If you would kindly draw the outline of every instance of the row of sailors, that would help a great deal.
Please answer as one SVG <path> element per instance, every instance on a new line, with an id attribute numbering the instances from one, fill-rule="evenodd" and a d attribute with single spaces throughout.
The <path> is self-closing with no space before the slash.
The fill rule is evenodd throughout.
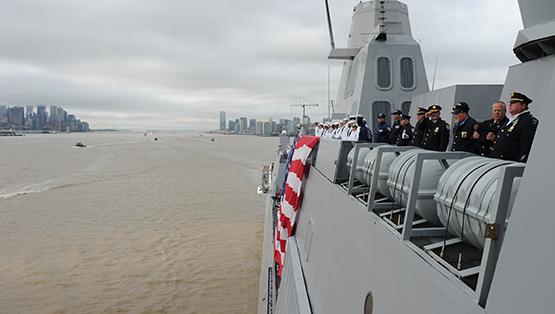
<path id="1" fill-rule="evenodd" d="M 400 146 L 414 146 L 435 151 L 444 151 L 448 149 L 451 131 L 453 139 L 450 151 L 463 151 L 487 157 L 523 162 L 527 161 L 539 120 L 532 116 L 528 107 L 533 101 L 522 93 L 513 92 L 508 107 L 510 117 L 507 117 L 507 106 L 501 101 L 495 102 L 492 106 L 492 118 L 479 123 L 469 115 L 470 108 L 468 104 L 463 102 L 456 104 L 452 111 L 456 122 L 451 130 L 450 125 L 441 119 L 441 106 L 433 105 L 427 108 L 418 108 L 417 115 L 417 121 L 414 127 L 410 123 L 411 117 L 399 111 L 392 112 L 393 126 L 387 124 L 385 114 L 379 114 L 377 118 L 377 124 L 374 130 L 374 142 L 393 144 Z M 359 124 L 353 124 L 352 119 L 347 122 L 343 121 L 337 126 L 321 126 L 316 130 L 318 136 L 357 141 L 372 141 L 372 133 L 365 130 L 361 140 Z M 363 118 L 357 117 L 356 122 L 365 124 Z"/>
<path id="2" fill-rule="evenodd" d="M 319 124 L 315 130 L 315 135 L 320 137 L 338 139 L 345 141 L 372 141 L 372 136 L 366 122 L 362 116 L 358 115 L 359 116 L 352 116 L 337 123 L 331 123 Z"/>

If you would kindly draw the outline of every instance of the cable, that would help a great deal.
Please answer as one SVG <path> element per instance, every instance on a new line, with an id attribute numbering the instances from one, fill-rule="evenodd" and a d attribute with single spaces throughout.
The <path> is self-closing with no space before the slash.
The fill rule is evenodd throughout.
<path id="1" fill-rule="evenodd" d="M 512 163 L 502 163 L 500 164 L 494 165 L 489 169 L 488 169 L 479 176 L 474 182 L 472 186 L 467 195 L 463 209 L 462 214 L 461 244 L 460 245 L 458 260 L 458 264 L 457 265 L 459 270 L 461 270 L 462 262 L 462 257 L 464 245 L 465 220 L 466 210 L 467 209 L 470 198 L 470 196 L 478 182 L 488 173 L 493 170 L 505 165 L 509 165 Z"/>
<path id="2" fill-rule="evenodd" d="M 449 227 L 451 214 L 452 212 L 453 206 L 458 195 L 460 189 L 465 180 L 474 172 L 484 166 L 486 165 L 484 164 L 480 165 L 480 166 L 473 169 L 468 173 L 463 178 L 459 183 L 459 184 L 454 194 L 449 208 L 447 220 L 445 228 L 444 238 L 441 251 L 440 253 L 440 257 L 443 258 L 448 234 Z"/>

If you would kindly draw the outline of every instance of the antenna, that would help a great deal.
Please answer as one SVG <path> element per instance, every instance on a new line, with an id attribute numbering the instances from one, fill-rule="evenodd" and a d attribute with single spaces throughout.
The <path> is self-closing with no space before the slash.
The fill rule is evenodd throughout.
<path id="1" fill-rule="evenodd" d="M 331 115 L 330 108 L 332 105 L 331 101 L 330 88 L 330 76 L 331 78 L 330 69 L 330 65 L 328 61 L 328 118 L 331 119 Z"/>
<path id="2" fill-rule="evenodd" d="M 325 2 L 327 16 L 328 28 L 330 40 L 331 50 L 335 49 L 335 45 L 332 27 L 331 17 L 329 7 L 328 0 L 324 0 Z"/>
<path id="3" fill-rule="evenodd" d="M 385 5 L 385 1 L 379 1 L 380 7 L 380 12 L 379 10 L 380 15 L 380 19 L 379 17 L 380 22 L 379 29 L 380 27 L 380 32 L 378 36 L 376 38 L 377 41 L 386 41 L 387 39 L 387 35 L 385 32 L 385 19 L 386 21 L 385 12 L 386 14 Z"/>
<path id="4" fill-rule="evenodd" d="M 302 107 L 303 113 L 303 120 L 306 115 L 306 107 L 315 107 L 319 106 L 319 104 L 311 103 L 298 103 L 296 104 L 292 104 L 291 107 Z"/>
<path id="5" fill-rule="evenodd" d="M 436 57 L 434 69 L 433 80 L 432 85 L 432 89 L 430 90 L 434 91 L 435 87 L 436 74 L 437 70 L 438 62 L 438 57 Z"/>

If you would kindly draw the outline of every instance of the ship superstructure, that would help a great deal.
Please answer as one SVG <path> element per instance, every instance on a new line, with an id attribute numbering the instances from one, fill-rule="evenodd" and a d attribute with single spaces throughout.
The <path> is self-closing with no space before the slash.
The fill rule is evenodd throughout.
<path id="1" fill-rule="evenodd" d="M 519 32 L 514 51 L 522 63 L 511 67 L 504 86 L 488 85 L 473 87 L 456 86 L 445 89 L 443 93 L 427 92 L 411 97 L 413 105 L 439 99 L 448 108 L 461 98 L 486 96 L 507 101 L 512 91 L 519 90 L 534 99 L 532 111 L 541 120 L 527 164 L 482 157 L 463 152 L 434 152 L 412 147 L 322 139 L 308 158 L 309 170 L 302 179 L 303 192 L 294 235 L 287 241 L 287 251 L 281 279 L 275 272 L 273 234 L 286 169 L 288 140 L 283 136 L 273 170 L 273 182 L 267 202 L 260 286 L 260 313 L 550 313 L 555 312 L 555 300 L 552 296 L 555 286 L 555 252 L 553 248 L 555 212 L 552 208 L 555 199 L 550 179 L 555 177 L 552 161 L 555 157 L 549 123 L 541 118 L 555 115 L 555 106 L 550 105 L 555 89 L 555 2 L 548 0 L 519 0 L 525 28 Z M 398 1 L 379 1 L 389 6 Z"/>
<path id="2" fill-rule="evenodd" d="M 370 126 L 379 113 L 384 113 L 388 116 L 391 111 L 399 109 L 408 114 L 413 95 L 421 94 L 429 90 L 423 59 L 419 43 L 412 36 L 407 5 L 399 1 L 368 1 L 357 4 L 353 10 L 352 24 L 346 49 L 332 49 L 329 59 L 345 60 L 343 67 L 337 100 L 337 107 L 346 109 L 349 114 L 361 114 L 366 118 Z"/>

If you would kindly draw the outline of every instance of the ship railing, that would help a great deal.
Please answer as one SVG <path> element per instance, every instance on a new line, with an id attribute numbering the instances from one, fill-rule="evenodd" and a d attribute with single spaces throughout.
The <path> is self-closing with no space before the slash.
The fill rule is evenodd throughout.
<path id="1" fill-rule="evenodd" d="M 467 158 L 475 155 L 465 152 L 422 152 L 416 154 L 414 173 L 413 179 L 411 183 L 407 201 L 406 203 L 401 236 L 402 240 L 409 240 L 414 237 L 427 237 L 440 236 L 444 235 L 446 228 L 444 227 L 436 227 L 414 228 L 414 224 L 416 215 L 416 204 L 419 199 L 433 199 L 433 194 L 420 193 L 421 174 L 422 176 L 424 162 L 428 160 L 438 160 L 446 170 L 449 166 L 446 160 L 453 160 Z"/>
<path id="2" fill-rule="evenodd" d="M 410 183 L 408 197 L 404 206 L 397 201 L 384 198 L 375 198 L 380 195 L 377 191 L 380 165 L 384 153 L 406 151 L 414 147 L 386 147 L 373 147 L 377 150 L 377 157 L 374 166 L 372 180 L 368 191 L 365 204 L 369 212 L 380 217 L 386 227 L 396 236 L 418 254 L 432 265 L 438 265 L 436 269 L 448 277 L 452 277 L 454 282 L 458 282 L 460 287 L 480 305 L 485 306 L 490 289 L 505 230 L 515 178 L 522 177 L 524 170 L 524 165 L 513 165 L 501 168 L 494 201 L 495 211 L 492 217 L 492 223 L 486 225 L 485 234 L 484 248 L 480 249 L 465 243 L 457 236 L 452 234 L 442 225 L 437 226 L 430 223 L 416 213 L 416 205 L 418 201 L 433 198 L 433 194 L 420 192 L 420 185 L 425 161 L 436 160 L 446 169 L 450 166 L 447 161 L 461 159 L 475 155 L 464 152 L 423 152 L 415 154 L 415 162 L 414 175 Z M 465 250 L 466 261 L 461 262 L 460 247 Z M 356 158 L 354 158 L 352 169 L 356 169 Z M 362 202 L 362 198 L 356 197 Z"/>
<path id="3" fill-rule="evenodd" d="M 335 171 L 333 179 L 333 182 L 342 186 L 346 188 L 348 184 L 350 176 L 350 171 L 347 166 L 347 161 L 349 152 L 353 149 L 356 144 L 356 141 L 341 141 L 340 148 L 336 159 L 334 163 L 335 165 Z"/>
<path id="4" fill-rule="evenodd" d="M 470 290 L 470 293 L 480 306 L 485 307 L 493 279 L 506 227 L 506 223 L 508 218 L 511 197 L 516 178 L 521 178 L 524 172 L 525 166 L 521 165 L 513 165 L 501 168 L 496 190 L 496 194 L 493 202 L 495 210 L 493 212 L 491 223 L 486 224 L 485 229 L 484 242 L 484 246 L 481 251 L 462 242 L 461 238 L 455 237 L 448 240 L 444 239 L 424 246 L 423 248 L 427 255 L 440 264 L 452 274 L 467 284 L 465 287 L 470 288 L 466 279 L 472 277 L 477 278 L 473 284 L 475 288 Z M 479 263 L 475 266 L 465 268 L 460 265 L 454 265 L 447 260 L 457 259 L 458 249 L 462 245 L 480 252 L 476 258 Z M 408 232 L 404 239 L 409 238 L 414 235 Z M 450 257 L 445 254 L 450 248 L 452 252 Z M 458 257 L 460 263 L 460 254 Z"/>
<path id="5" fill-rule="evenodd" d="M 362 182 L 358 182 L 356 178 L 356 171 L 358 162 L 358 158 L 360 154 L 360 148 L 368 148 L 373 149 L 380 146 L 385 145 L 382 143 L 365 143 L 367 142 L 360 143 L 354 142 L 354 153 L 348 180 L 344 186 L 346 187 L 348 195 L 354 195 L 359 198 L 362 197 L 368 193 L 369 187 Z M 348 150 L 346 153 L 349 154 Z"/>
<path id="6" fill-rule="evenodd" d="M 394 200 L 391 200 L 378 193 L 378 188 L 379 174 L 383 157 L 385 153 L 394 153 L 398 155 L 408 150 L 417 149 L 417 147 L 409 146 L 383 146 L 376 148 L 377 152 L 376 159 L 373 165 L 373 169 L 368 171 L 375 173 L 371 178 L 371 183 L 369 189 L 368 197 L 365 202 L 368 211 L 378 213 L 381 217 L 385 217 L 387 213 L 385 211 L 399 212 L 402 207 L 400 203 Z"/>

